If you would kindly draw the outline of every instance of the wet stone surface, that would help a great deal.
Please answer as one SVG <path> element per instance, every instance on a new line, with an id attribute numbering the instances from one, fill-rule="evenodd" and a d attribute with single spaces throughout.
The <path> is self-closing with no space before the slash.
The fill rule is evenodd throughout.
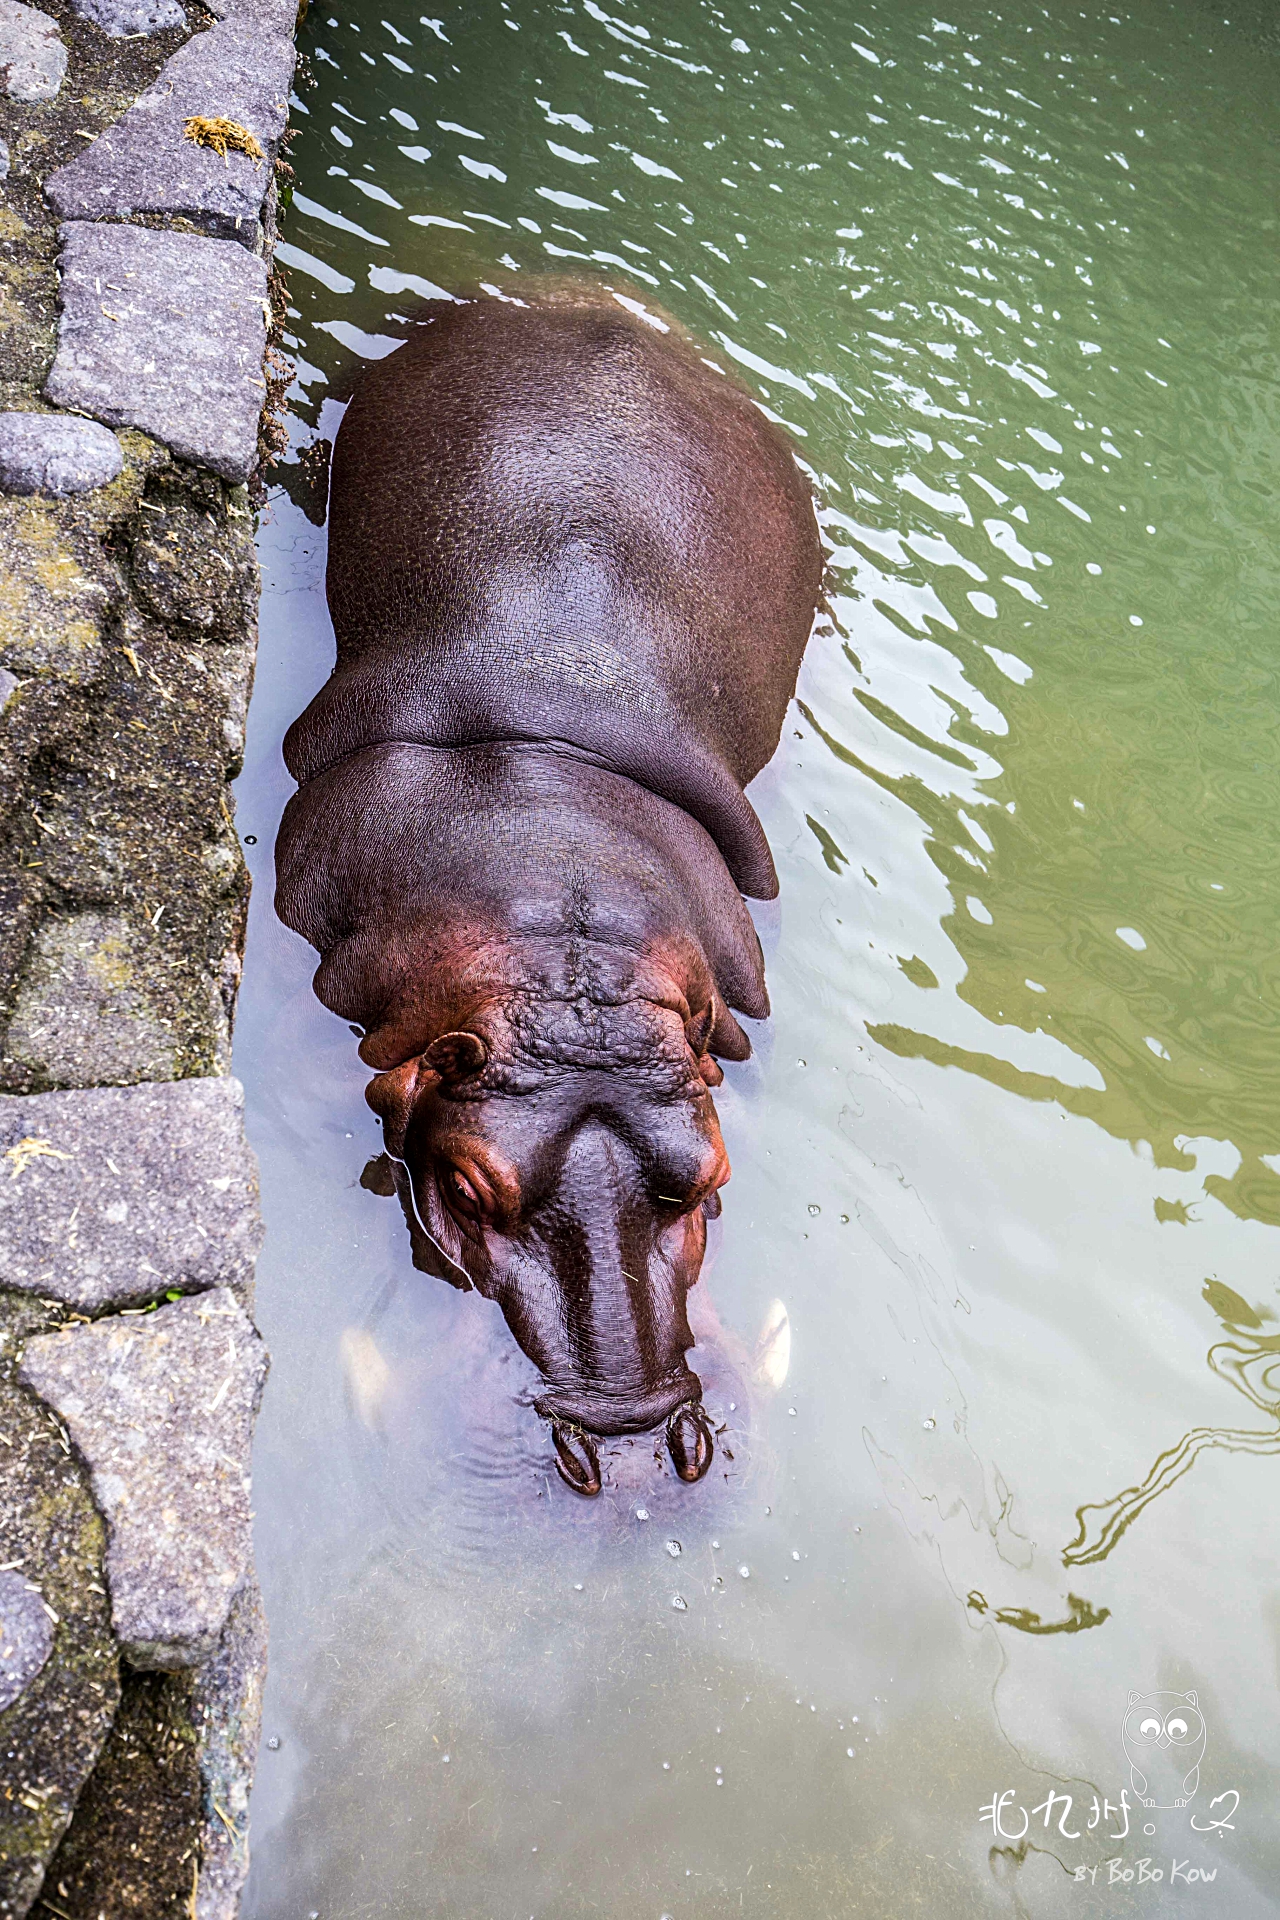
<path id="1" fill-rule="evenodd" d="M 57 496 L 81 494 L 99 488 L 117 477 L 123 468 L 123 454 L 114 433 L 95 422 L 54 413 L 0 413 L 0 489 L 21 496 L 42 492 Z"/>
<path id="2" fill-rule="evenodd" d="M 47 181 L 47 192 L 56 211 L 66 220 L 116 218 L 140 212 L 182 216 L 210 234 L 255 246 L 259 239 L 259 218 L 272 176 L 272 166 L 287 119 L 287 102 L 296 58 L 292 40 L 260 20 L 238 16 L 192 38 L 169 60 L 156 84 L 117 123 Z M 192 116 L 225 117 L 250 131 L 263 151 L 262 159 L 231 150 L 224 156 L 185 137 L 185 122 Z M 166 0 L 84 0 L 88 6 L 145 11 L 163 6 Z"/>
<path id="3" fill-rule="evenodd" d="M 55 21 L 43 12 L 14 0 L 0 0 L 0 91 L 21 104 L 53 100 L 60 90 L 67 68 L 67 52 Z"/>
<path id="4" fill-rule="evenodd" d="M 252 1426 L 267 1367 L 264 1344 L 230 1290 L 221 1288 L 144 1313 L 75 1326 L 27 1341 L 20 1365 L 20 1379 L 58 1413 L 90 1469 L 94 1498 L 109 1528 L 107 1558 L 113 1625 L 127 1657 L 135 1667 L 168 1669 L 199 1665 L 215 1651 L 250 1561 L 249 1466 Z"/>
<path id="5" fill-rule="evenodd" d="M 225 1286 L 246 1297 L 262 1235 L 257 1212 L 257 1166 L 243 1136 L 243 1093 L 232 1079 L 193 1079 L 178 1082 L 0 1098 L 0 1273 L 7 1284 L 90 1314 L 156 1299 L 172 1289 L 193 1292 Z"/>
<path id="6" fill-rule="evenodd" d="M 26 1690 L 45 1664 L 53 1647 L 54 1633 L 52 1620 L 38 1589 L 15 1569 L 0 1570 L 0 1713 L 14 1703 Z"/>
<path id="7" fill-rule="evenodd" d="M 64 227 L 60 295 L 63 312 L 57 354 L 44 391 L 53 404 L 85 411 L 112 425 L 134 425 L 155 436 L 181 456 L 236 482 L 247 478 L 256 460 L 258 423 L 266 392 L 261 370 L 266 344 L 266 270 L 262 262 L 233 242 L 127 226 L 100 226 L 72 221 Z"/>

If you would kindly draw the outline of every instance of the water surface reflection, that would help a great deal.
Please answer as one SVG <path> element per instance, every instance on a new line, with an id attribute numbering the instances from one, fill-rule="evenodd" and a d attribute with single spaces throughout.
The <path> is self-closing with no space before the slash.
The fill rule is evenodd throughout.
<path id="1" fill-rule="evenodd" d="M 277 1363 L 260 1433 L 257 1512 L 275 1649 L 249 1914 L 579 1915 L 1275 1913 L 1275 1398 L 1277 800 L 1270 151 L 1277 74 L 1270 16 L 1196 5 L 940 13 L 918 6 L 537 6 L 514 0 L 432 18 L 313 15 L 288 241 L 299 367 L 297 446 L 330 437 L 353 366 L 394 349 L 409 296 L 481 281 L 497 299 L 531 271 L 598 273 L 631 299 L 661 301 L 792 430 L 820 491 L 833 588 L 777 758 L 751 791 L 780 865 L 782 901 L 759 916 L 776 1014 L 755 1062 L 730 1070 L 718 1101 L 736 1182 L 701 1286 L 696 1360 L 735 1460 L 698 1489 L 664 1489 L 634 1446 L 596 1512 L 543 1483 L 511 1391 L 513 1356 L 481 1303 L 414 1274 L 396 1208 L 357 1185 L 374 1139 L 343 1030 L 312 1007 L 307 952 L 272 921 L 260 874 L 239 1040 L 271 1228 L 259 1299 Z M 318 596 L 324 537 L 282 498 L 262 536 L 270 586 L 240 824 L 268 847 L 287 788 L 277 742 L 332 658 Z M 1208 1734 L 1193 1813 L 1157 1810 L 1116 1839 L 1128 1692 L 1196 1692 Z M 1133 1882 L 1070 1877 L 1119 1855 Z M 1169 1880 L 1171 1855 L 1217 1880 Z"/>

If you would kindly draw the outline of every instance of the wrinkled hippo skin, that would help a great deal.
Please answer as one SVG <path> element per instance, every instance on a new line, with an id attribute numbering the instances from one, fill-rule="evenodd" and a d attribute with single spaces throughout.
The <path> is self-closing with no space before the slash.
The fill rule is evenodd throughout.
<path id="1" fill-rule="evenodd" d="M 667 1426 L 672 1463 L 683 1479 L 700 1479 L 712 1456 L 685 1308 L 729 1168 L 710 1091 L 723 1078 L 714 1056 L 743 1060 L 751 1047 L 731 1008 L 757 1020 L 769 1012 L 760 948 L 742 897 L 777 893 L 769 846 L 742 789 L 774 753 L 819 596 L 822 557 L 812 499 L 784 437 L 673 329 L 657 330 L 588 290 L 536 304 L 432 303 L 406 345 L 367 373 L 339 429 L 333 458 L 327 590 L 338 642 L 335 672 L 286 737 L 286 761 L 299 784 L 277 839 L 278 913 L 322 952 L 315 988 L 322 1002 L 358 1026 L 395 1179 L 437 1272 L 497 1300 L 519 1344 L 541 1370 L 561 1477 L 584 1494 L 600 1486 L 594 1437 Z"/>

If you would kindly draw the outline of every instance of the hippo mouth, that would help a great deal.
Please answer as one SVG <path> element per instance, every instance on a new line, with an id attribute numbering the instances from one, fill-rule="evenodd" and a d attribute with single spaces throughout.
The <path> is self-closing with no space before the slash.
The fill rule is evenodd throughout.
<path id="1" fill-rule="evenodd" d="M 546 1419 L 581 1428 L 593 1435 L 608 1437 L 645 1432 L 657 1426 L 683 1404 L 701 1400 L 701 1381 L 687 1367 L 683 1367 L 647 1390 L 612 1393 L 598 1387 L 552 1387 L 537 1397 L 535 1407 Z"/>
<path id="2" fill-rule="evenodd" d="M 611 1395 L 600 1392 L 548 1392 L 535 1402 L 538 1411 L 551 1422 L 557 1472 L 570 1489 L 589 1498 L 599 1493 L 601 1484 L 597 1438 L 646 1432 L 666 1421 L 666 1445 L 678 1478 L 691 1485 L 705 1476 L 715 1451 L 709 1418 L 701 1403 L 701 1382 L 688 1368 L 643 1395 Z"/>

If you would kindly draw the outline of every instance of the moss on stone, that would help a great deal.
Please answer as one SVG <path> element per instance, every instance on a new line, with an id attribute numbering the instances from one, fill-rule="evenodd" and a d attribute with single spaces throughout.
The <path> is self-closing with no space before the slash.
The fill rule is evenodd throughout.
<path id="1" fill-rule="evenodd" d="M 102 627 L 109 607 L 120 597 L 121 585 L 103 556 L 98 566 L 87 565 L 68 535 L 65 514 L 44 503 L 0 497 L 0 663 L 17 673 L 48 672 L 76 685 L 92 678 L 100 661 Z"/>

